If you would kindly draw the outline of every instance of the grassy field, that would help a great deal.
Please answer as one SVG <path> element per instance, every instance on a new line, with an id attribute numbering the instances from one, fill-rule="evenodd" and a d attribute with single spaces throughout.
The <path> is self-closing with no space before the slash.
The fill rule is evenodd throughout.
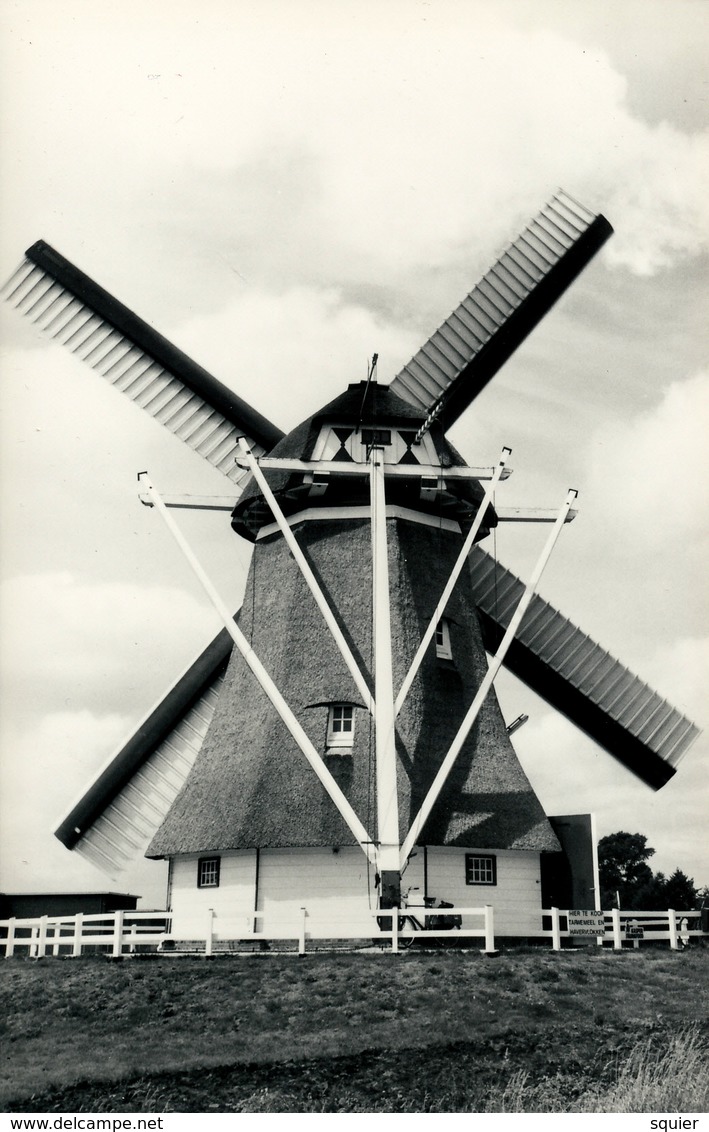
<path id="1" fill-rule="evenodd" d="M 0 967 L 3 1055 L 0 1077 L 0 1103 L 5 1111 L 294 1112 L 705 1111 L 707 1103 L 707 1015 L 709 951 L 697 948 L 681 953 L 652 949 L 615 953 L 589 948 L 556 954 L 538 949 L 509 950 L 494 960 L 475 952 L 408 952 L 396 957 L 375 952 L 297 956 L 262 954 L 215 959 L 179 958 L 7 960 Z"/>

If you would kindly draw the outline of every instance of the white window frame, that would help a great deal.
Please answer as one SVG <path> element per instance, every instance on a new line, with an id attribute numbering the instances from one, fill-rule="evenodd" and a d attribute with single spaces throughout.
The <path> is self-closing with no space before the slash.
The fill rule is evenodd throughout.
<path id="1" fill-rule="evenodd" d="M 328 713 L 327 740 L 327 747 L 346 748 L 352 748 L 354 739 L 354 706 L 348 703 L 338 702 L 330 705 Z"/>
<path id="2" fill-rule="evenodd" d="M 497 885 L 497 857 L 493 854 L 465 854 L 465 885 L 475 885 L 491 887 Z"/>
<path id="3" fill-rule="evenodd" d="M 441 618 L 437 625 L 435 634 L 436 654 L 437 658 L 451 660 L 452 656 L 449 622 L 447 618 Z"/>
<path id="4" fill-rule="evenodd" d="M 197 872 L 197 888 L 214 888 L 219 887 L 220 881 L 220 869 L 221 859 L 218 855 L 199 858 Z"/>

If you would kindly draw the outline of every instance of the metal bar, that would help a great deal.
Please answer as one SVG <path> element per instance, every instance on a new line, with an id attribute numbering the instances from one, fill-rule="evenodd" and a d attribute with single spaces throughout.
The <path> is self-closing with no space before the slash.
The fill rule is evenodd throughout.
<path id="1" fill-rule="evenodd" d="M 340 813 L 356 840 L 371 863 L 376 864 L 372 841 L 357 815 L 302 727 L 242 633 L 179 529 L 165 507 L 158 493 L 144 472 L 139 477 L 144 483 L 152 497 L 153 504 L 159 511 L 166 525 L 222 619 L 225 627 L 244 659 Z"/>
<path id="2" fill-rule="evenodd" d="M 373 446 L 370 457 L 370 494 L 371 510 L 373 603 L 372 608 L 374 652 L 376 715 L 375 741 L 378 836 L 378 866 L 380 874 L 386 871 L 399 872 L 399 826 L 396 769 L 395 722 L 389 583 L 384 464 L 382 450 Z"/>
<path id="3" fill-rule="evenodd" d="M 394 709 L 395 717 L 399 714 L 428 647 L 431 641 L 458 579 L 465 565 L 505 466 L 506 462 L 512 450 L 507 447 L 503 447 L 500 459 L 478 507 L 477 513 L 464 542 L 450 576 L 437 605 L 397 696 Z"/>
<path id="4" fill-rule="evenodd" d="M 244 438 L 239 438 L 239 449 L 258 484 L 266 501 L 315 601 L 318 606 L 351 675 L 372 716 L 376 718 L 375 711 L 375 701 L 365 678 L 345 638 L 341 628 L 285 516 L 267 482 L 265 477 Z"/>
<path id="5" fill-rule="evenodd" d="M 489 466 L 475 468 L 461 465 L 453 465 L 446 467 L 439 465 L 417 464 L 402 464 L 381 462 L 386 475 L 410 479 L 422 477 L 442 477 L 446 479 L 480 480 L 485 481 L 491 479 L 497 469 Z M 331 460 L 309 461 L 265 456 L 259 459 L 259 468 L 264 469 L 309 473 L 314 472 L 328 472 L 340 475 L 361 476 L 368 474 L 368 465 Z M 505 469 L 502 479 L 508 478 L 512 473 L 512 469 Z M 244 466 L 238 458 L 237 462 L 240 466 Z"/>
<path id="6" fill-rule="evenodd" d="M 404 842 L 401 852 L 401 868 L 405 864 L 438 796 L 487 696 L 526 611 L 534 595 L 535 589 L 563 526 L 567 513 L 578 493 L 571 488 L 557 516 L 554 527 L 550 533 L 530 580 L 524 591 L 496 653 L 465 717 L 445 757 Z"/>

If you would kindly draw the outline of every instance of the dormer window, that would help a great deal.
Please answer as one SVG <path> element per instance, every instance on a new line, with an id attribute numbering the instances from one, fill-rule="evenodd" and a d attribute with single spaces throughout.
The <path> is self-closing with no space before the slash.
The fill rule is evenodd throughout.
<path id="1" fill-rule="evenodd" d="M 368 449 L 374 446 L 391 446 L 392 442 L 392 433 L 390 429 L 384 429 L 362 428 L 361 432 L 362 442 Z"/>
<path id="2" fill-rule="evenodd" d="M 359 429 L 353 425 L 337 425 L 323 424 L 313 448 L 311 459 L 315 461 L 349 461 L 366 463 L 372 447 L 382 447 L 385 451 L 384 459 L 388 463 L 418 463 L 438 465 L 440 461 L 432 438 L 428 432 L 416 442 L 417 430 L 408 428 L 366 426 Z"/>
<path id="3" fill-rule="evenodd" d="M 337 703 L 331 705 L 329 709 L 327 735 L 327 748 L 352 748 L 354 738 L 354 711 L 353 704 Z"/>
<path id="4" fill-rule="evenodd" d="M 436 654 L 439 659 L 452 660 L 449 623 L 448 619 L 442 618 L 438 623 L 435 634 Z"/>

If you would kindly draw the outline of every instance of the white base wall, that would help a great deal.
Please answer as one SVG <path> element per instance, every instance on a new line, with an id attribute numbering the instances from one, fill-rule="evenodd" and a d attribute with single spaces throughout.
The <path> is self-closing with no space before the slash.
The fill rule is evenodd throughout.
<path id="1" fill-rule="evenodd" d="M 430 895 L 442 898 L 460 907 L 480 907 L 490 903 L 494 910 L 494 926 L 496 935 L 523 936 L 542 928 L 540 854 L 536 852 L 522 851 L 429 847 L 427 855 L 428 891 Z M 467 885 L 465 875 L 465 854 L 495 855 L 497 867 L 497 885 Z M 463 917 L 463 927 L 478 927 L 482 924 L 478 917 Z"/>
<path id="2" fill-rule="evenodd" d="M 370 914 L 378 907 L 373 871 L 359 847 L 340 848 L 249 850 L 221 854 L 219 887 L 197 888 L 198 855 L 186 855 L 172 859 L 170 874 L 171 908 L 173 912 L 172 936 L 177 940 L 203 940 L 207 932 L 210 908 L 215 942 L 250 936 L 298 935 L 306 909 L 306 932 L 316 938 L 347 936 L 371 937 L 377 933 L 376 919 Z M 412 905 L 428 894 L 461 907 L 493 906 L 496 935 L 523 935 L 541 928 L 541 885 L 539 853 L 496 850 L 497 885 L 466 885 L 465 857 L 475 849 L 428 847 L 428 851 L 417 848 L 402 879 L 402 891 L 409 891 Z M 483 927 L 479 917 L 464 917 L 463 927 Z M 256 918 L 254 931 L 254 911 L 264 914 Z M 479 850 L 481 855 L 490 855 L 490 850 Z"/>

